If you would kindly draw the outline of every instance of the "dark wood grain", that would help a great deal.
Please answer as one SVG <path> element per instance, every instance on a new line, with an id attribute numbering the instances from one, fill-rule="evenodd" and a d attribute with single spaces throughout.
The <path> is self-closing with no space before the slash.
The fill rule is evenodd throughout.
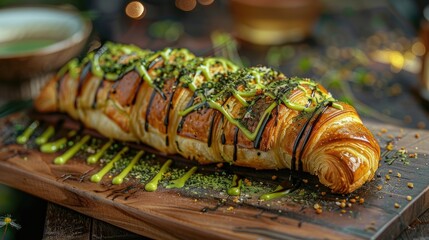
<path id="1" fill-rule="evenodd" d="M 0 148 L 0 182 L 22 190 L 84 214 L 145 236 L 161 239 L 229 239 L 233 238 L 244 239 L 272 238 L 287 239 L 313 238 L 374 239 L 390 239 L 396 237 L 429 207 L 429 155 L 429 132 L 410 129 L 400 130 L 393 126 L 367 123 L 374 133 L 378 133 L 382 128 L 386 128 L 386 133 L 380 134 L 379 139 L 383 147 L 387 141 L 394 139 L 396 148 L 405 147 L 411 153 L 417 153 L 419 157 L 411 160 L 408 166 L 398 160 L 391 165 L 382 163 L 376 178 L 354 193 L 346 196 L 327 194 L 328 198 L 319 196 L 315 201 L 323 205 L 323 214 L 316 214 L 312 206 L 314 200 L 294 203 L 287 198 L 268 202 L 260 202 L 253 198 L 238 205 L 229 198 L 215 211 L 201 212 L 204 208 L 217 206 L 220 196 L 195 197 L 187 190 L 169 190 L 161 188 L 156 192 L 138 191 L 128 199 L 122 196 L 115 198 L 112 193 L 117 193 L 133 182 L 128 182 L 121 186 L 109 186 L 91 183 L 87 177 L 63 179 L 64 173 L 79 176 L 86 172 L 97 170 L 75 157 L 65 165 L 59 166 L 51 163 L 56 154 L 44 154 L 30 148 L 6 142 Z M 365 199 L 364 204 L 354 204 L 343 213 L 335 202 L 357 196 Z M 414 188 L 407 187 L 407 182 L 413 182 Z M 392 175 L 390 180 L 385 179 L 386 174 Z M 401 178 L 395 177 L 397 172 L 401 172 Z M 412 196 L 412 200 L 408 201 L 405 196 Z M 24 114 L 16 119 L 27 118 Z M 395 202 L 399 204 L 399 208 L 394 207 Z M 265 172 L 256 172 L 259 176 Z M 11 123 L 0 123 L 6 125 Z"/>
<path id="2" fill-rule="evenodd" d="M 113 225 L 107 223 L 96 219 L 92 219 L 92 240 L 110 239 L 119 240 L 139 240 L 150 239 L 136 234 L 117 227 Z"/>
<path id="3" fill-rule="evenodd" d="M 85 216 L 73 211 L 67 211 L 62 207 L 55 204 L 48 204 L 43 237 L 44 240 L 66 239 L 70 239 L 91 240 L 91 218 Z"/>
<path id="4" fill-rule="evenodd" d="M 54 219 L 56 223 L 60 219 L 66 222 L 73 222 L 75 218 L 86 218 L 92 221 L 92 232 L 91 239 L 147 239 L 146 237 L 140 236 L 99 220 L 87 217 L 74 211 L 57 205 L 53 203 L 48 203 L 48 209 L 46 219 L 46 223 L 50 223 Z M 429 235 L 429 209 L 427 211 L 410 224 L 398 237 L 397 240 L 426 239 Z M 69 236 L 70 227 L 66 228 L 61 226 L 55 229 L 57 236 Z M 79 223 L 75 223 L 72 227 L 78 232 L 83 228 Z M 44 239 L 53 239 L 52 236 L 48 237 L 45 234 Z M 53 228 L 47 224 L 44 228 Z"/>
<path id="5" fill-rule="evenodd" d="M 139 239 L 148 239 L 130 232 L 99 220 L 94 219 L 86 216 L 53 203 L 48 203 L 45 221 L 45 227 L 43 239 L 45 240 L 56 239 L 75 239 L 88 240 L 111 239 L 119 240 L 124 239 L 136 240 Z"/>
<path id="6" fill-rule="evenodd" d="M 401 234 L 398 238 L 398 240 L 420 239 L 427 239 L 429 236 L 429 210 L 428 210 L 409 225 Z"/>

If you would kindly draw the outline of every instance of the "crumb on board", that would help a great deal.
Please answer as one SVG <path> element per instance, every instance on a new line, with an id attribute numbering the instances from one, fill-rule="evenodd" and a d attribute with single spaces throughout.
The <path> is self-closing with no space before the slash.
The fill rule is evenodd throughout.
<path id="1" fill-rule="evenodd" d="M 402 147 L 397 151 L 401 154 L 407 154 L 408 152 L 407 148 L 406 150 L 405 147 Z"/>
<path id="2" fill-rule="evenodd" d="M 397 203 L 395 203 L 394 206 L 396 208 L 400 208 L 401 206 Z"/>
<path id="3" fill-rule="evenodd" d="M 245 185 L 248 186 L 252 186 L 252 183 L 249 179 L 245 178 L 244 181 Z"/>
<path id="4" fill-rule="evenodd" d="M 410 115 L 406 115 L 404 118 L 404 123 L 411 123 L 412 121 L 412 117 Z"/>
<path id="5" fill-rule="evenodd" d="M 392 142 L 388 142 L 386 146 L 386 148 L 388 151 L 392 151 L 394 147 Z"/>
<path id="6" fill-rule="evenodd" d="M 408 182 L 407 185 L 408 188 L 413 188 L 414 186 L 415 185 L 411 182 Z"/>
<path id="7" fill-rule="evenodd" d="M 341 201 L 337 201 L 336 204 L 338 206 L 341 208 L 345 208 L 346 207 L 346 203 Z"/>
<path id="8" fill-rule="evenodd" d="M 421 121 L 417 123 L 417 128 L 421 129 L 425 129 L 426 127 L 426 126 L 425 122 Z"/>
<path id="9" fill-rule="evenodd" d="M 411 199 L 413 198 L 409 195 L 405 198 L 409 201 L 413 200 Z"/>

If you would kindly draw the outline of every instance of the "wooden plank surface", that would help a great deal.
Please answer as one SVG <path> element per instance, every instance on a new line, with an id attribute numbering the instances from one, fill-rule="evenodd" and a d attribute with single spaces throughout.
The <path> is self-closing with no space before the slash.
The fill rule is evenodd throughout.
<path id="1" fill-rule="evenodd" d="M 421 239 L 423 239 L 428 238 L 429 234 L 429 210 L 425 210 L 427 211 L 419 217 L 408 226 L 406 230 L 402 232 L 400 236 L 396 239 L 400 240 Z"/>
<path id="2" fill-rule="evenodd" d="M 154 238 L 171 239 L 193 239 L 202 238 L 215 239 L 224 238 L 255 239 L 263 237 L 284 239 L 315 238 L 389 239 L 395 237 L 429 207 L 429 155 L 429 132 L 409 129 L 401 130 L 391 126 L 367 123 L 371 130 L 378 136 L 382 146 L 393 140 L 395 150 L 404 147 L 410 154 L 417 153 L 418 158 L 409 159 L 409 165 L 405 165 L 399 159 L 390 166 L 383 161 L 375 179 L 353 194 L 345 196 L 335 195 L 328 193 L 324 196 L 318 195 L 311 199 L 295 202 L 287 197 L 267 202 L 259 202 L 255 196 L 236 202 L 233 198 L 211 192 L 199 192 L 196 196 L 188 189 L 170 190 L 162 188 L 155 192 L 147 192 L 132 180 L 120 186 L 113 186 L 92 183 L 84 173 L 98 170 L 86 164 L 82 159 L 75 158 L 65 165 L 54 165 L 51 160 L 59 154 L 42 154 L 37 150 L 14 144 L 10 141 L 4 141 L 0 150 L 0 182 L 14 187 L 85 214 L 142 235 Z M 29 119 L 24 115 L 15 116 L 1 121 L 0 125 L 10 129 L 18 122 L 28 125 Z M 348 200 L 357 197 L 366 199 L 363 204 L 356 203 L 344 209 L 336 205 L 343 199 Z M 302 186 L 304 190 L 319 193 L 323 188 L 308 185 Z M 312 206 L 317 203 L 323 206 L 323 213 L 318 215 Z M 136 190 L 131 194 L 123 189 L 132 185 Z M 392 157 L 397 151 L 387 152 L 387 157 Z M 4 129 L 1 135 L 4 139 L 8 136 Z M 72 175 L 78 177 L 64 179 L 65 175 Z M 413 189 L 407 186 L 408 181 L 413 183 Z M 390 180 L 386 180 L 385 175 L 391 175 Z M 257 175 L 264 175 L 264 172 L 257 172 Z M 399 171 L 402 177 L 395 177 Z M 407 200 L 406 196 L 411 196 L 412 200 Z M 249 174 L 256 171 L 244 171 Z M 205 211 L 208 207 L 214 211 Z M 395 209 L 395 202 L 400 206 Z"/>
<path id="3" fill-rule="evenodd" d="M 44 240 L 57 239 L 76 239 L 87 240 L 110 239 L 120 240 L 125 239 L 129 240 L 138 239 L 142 240 L 147 238 L 138 235 L 104 222 L 86 216 L 53 203 L 48 203 L 43 238 Z"/>
<path id="4" fill-rule="evenodd" d="M 46 214 L 45 227 L 48 231 L 45 230 L 43 240 L 52 239 L 53 232 L 49 229 L 55 229 L 56 236 L 75 236 L 76 233 L 70 233 L 71 228 L 73 227 L 78 234 L 82 232 L 82 225 L 74 220 L 76 218 L 84 218 L 91 222 L 91 228 L 87 228 L 87 231 L 92 231 L 92 235 L 84 235 L 89 238 L 82 238 L 85 239 L 149 239 L 125 230 L 99 220 L 91 218 L 76 212 L 70 209 L 62 207 L 53 203 L 48 203 L 48 210 Z M 397 240 L 405 240 L 424 239 L 429 236 L 429 209 L 414 221 L 398 236 Z M 61 226 L 63 221 L 76 223 L 74 226 L 66 227 Z M 66 237 L 61 239 L 67 239 Z M 61 219 L 62 221 L 57 221 Z"/>

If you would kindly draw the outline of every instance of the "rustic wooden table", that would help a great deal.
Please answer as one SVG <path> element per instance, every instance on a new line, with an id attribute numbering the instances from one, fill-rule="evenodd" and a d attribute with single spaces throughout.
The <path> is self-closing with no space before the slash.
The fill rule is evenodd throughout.
<path id="1" fill-rule="evenodd" d="M 43 239 L 47 240 L 62 239 L 124 239 L 148 239 L 99 220 L 91 218 L 53 203 L 48 203 Z M 397 240 L 425 239 L 429 239 L 429 210 L 428 210 L 417 219 L 404 231 L 398 236 Z"/>

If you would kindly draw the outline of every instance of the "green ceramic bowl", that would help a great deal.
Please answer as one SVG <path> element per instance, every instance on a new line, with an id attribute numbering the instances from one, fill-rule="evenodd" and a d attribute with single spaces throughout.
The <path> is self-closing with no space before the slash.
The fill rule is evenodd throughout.
<path id="1" fill-rule="evenodd" d="M 14 7 L 12 8 L 0 9 L 0 80 L 11 81 L 19 81 L 42 75 L 48 72 L 55 70 L 80 53 L 85 45 L 92 28 L 91 22 L 83 18 L 78 12 L 71 10 L 65 10 L 55 7 Z"/>

